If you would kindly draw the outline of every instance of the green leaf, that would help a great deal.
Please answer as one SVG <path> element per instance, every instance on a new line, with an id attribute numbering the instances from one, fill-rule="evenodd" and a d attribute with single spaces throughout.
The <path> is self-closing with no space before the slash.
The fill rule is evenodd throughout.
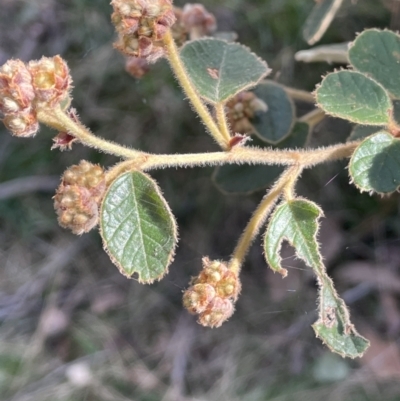
<path id="1" fill-rule="evenodd" d="M 327 75 L 323 80 L 321 84 L 316 91 L 316 99 L 318 104 L 324 111 L 333 116 L 342 118 L 357 123 L 365 125 L 384 125 L 388 123 L 390 115 L 393 111 L 393 107 L 389 96 L 385 89 L 375 81 L 358 72 L 348 71 L 339 71 Z"/>
<path id="2" fill-rule="evenodd" d="M 303 36 L 309 45 L 312 45 L 319 41 L 323 35 L 330 25 L 336 14 L 338 10 L 342 4 L 343 0 L 322 0 L 317 3 L 314 7 L 311 13 L 307 19 L 304 25 L 303 32 Z"/>
<path id="3" fill-rule="evenodd" d="M 174 218 L 156 183 L 147 175 L 138 171 L 122 174 L 110 186 L 103 201 L 101 209 L 101 232 L 104 246 L 113 262 L 117 265 L 121 273 L 130 278 L 136 272 L 140 282 L 149 283 L 160 279 L 167 273 L 168 267 L 172 261 L 177 240 L 177 230 Z"/>
<path id="4" fill-rule="evenodd" d="M 281 265 L 281 259 L 279 253 L 283 239 L 287 239 L 296 249 L 298 257 L 305 261 L 307 265 L 312 267 L 321 265 L 321 258 L 318 249 L 318 245 L 315 238 L 318 228 L 317 219 L 322 215 L 322 211 L 314 203 L 302 199 L 283 203 L 276 210 L 271 218 L 264 240 L 264 248 L 267 261 L 271 268 L 285 277 L 288 272 Z"/>
<path id="5" fill-rule="evenodd" d="M 219 103 L 224 102 L 243 90 L 254 86 L 264 77 L 270 72 L 267 64 L 245 47 L 237 43 L 229 43 L 222 40 L 207 38 L 186 43 L 180 51 L 180 55 L 187 72 L 193 84 L 198 92 L 203 98 L 211 103 Z"/>
<path id="6" fill-rule="evenodd" d="M 288 271 L 281 266 L 282 261 L 279 253 L 284 240 L 288 241 L 296 250 L 296 255 L 315 271 L 319 287 L 319 319 L 313 326 L 317 335 L 332 351 L 344 356 L 353 358 L 362 356 L 369 344 L 368 340 L 359 335 L 350 321 L 348 311 L 344 302 L 336 293 L 332 281 L 327 274 L 320 255 L 316 238 L 319 226 L 318 218 L 323 214 L 318 206 L 307 200 L 299 198 L 294 200 L 284 202 L 277 207 L 270 220 L 264 239 L 264 248 L 266 260 L 272 269 L 285 277 Z"/>
<path id="7" fill-rule="evenodd" d="M 372 126 L 356 125 L 353 129 L 347 141 L 356 141 L 364 139 L 380 131 L 385 128 L 382 126 Z"/>
<path id="8" fill-rule="evenodd" d="M 248 165 L 227 165 L 215 168 L 212 178 L 217 188 L 226 194 L 247 194 L 264 189 L 276 181 L 284 169 L 282 166 Z M 285 140 L 279 143 L 275 148 L 282 149 L 291 149 L 304 147 L 308 139 L 310 130 L 308 124 L 301 122 L 296 123 L 292 132 Z M 249 143 L 253 146 L 266 146 L 259 139 Z"/>
<path id="9" fill-rule="evenodd" d="M 395 98 L 400 98 L 400 36 L 394 32 L 388 31 L 382 31 L 375 29 L 371 29 L 363 32 L 356 38 L 349 50 L 349 56 L 350 62 L 357 70 L 370 76 L 385 87 Z"/>
<path id="10" fill-rule="evenodd" d="M 349 173 L 355 185 L 362 191 L 372 191 L 380 193 L 390 193 L 398 189 L 400 185 L 400 140 L 393 137 L 386 131 L 381 131 L 376 134 L 364 140 L 354 152 L 349 165 Z"/>
<path id="11" fill-rule="evenodd" d="M 272 144 L 277 144 L 289 135 L 293 127 L 295 120 L 295 110 L 293 102 L 281 85 L 275 83 L 271 81 L 266 81 L 257 86 L 254 91 L 255 95 L 267 104 L 268 108 L 267 112 L 258 113 L 252 122 L 255 129 L 255 134 L 261 139 Z"/>

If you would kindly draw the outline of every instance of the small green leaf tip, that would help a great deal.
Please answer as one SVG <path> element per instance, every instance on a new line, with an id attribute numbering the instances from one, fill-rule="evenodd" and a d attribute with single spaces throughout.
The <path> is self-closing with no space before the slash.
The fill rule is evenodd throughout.
<path id="1" fill-rule="evenodd" d="M 189 42 L 182 47 L 180 55 L 189 76 L 199 95 L 212 104 L 224 102 L 240 92 L 255 85 L 271 71 L 266 63 L 254 54 L 246 47 L 237 43 L 229 43 L 223 40 L 207 38 Z"/>
<path id="2" fill-rule="evenodd" d="M 168 272 L 168 267 L 172 261 L 177 240 L 177 229 L 174 217 L 171 212 L 156 183 L 147 175 L 138 171 L 124 173 L 114 181 L 109 188 L 103 200 L 101 211 L 101 234 L 104 246 L 110 257 L 123 275 L 130 277 L 136 272 L 139 282 L 148 283 L 161 279 Z"/>

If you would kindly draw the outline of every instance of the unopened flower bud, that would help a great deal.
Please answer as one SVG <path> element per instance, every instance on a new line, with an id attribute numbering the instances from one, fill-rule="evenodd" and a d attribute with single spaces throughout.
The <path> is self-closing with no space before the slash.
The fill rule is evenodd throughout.
<path id="1" fill-rule="evenodd" d="M 23 137 L 31 137 L 35 135 L 39 129 L 39 124 L 36 115 L 33 111 L 28 110 L 28 111 L 23 112 L 6 114 L 3 120 L 3 122 L 6 127 L 14 136 Z"/>
<path id="2" fill-rule="evenodd" d="M 123 53 L 129 56 L 144 58 L 148 62 L 152 63 L 164 55 L 164 50 L 162 40 L 168 30 L 174 23 L 176 18 L 172 8 L 172 4 L 170 0 L 113 0 L 111 4 L 114 10 L 112 17 L 112 23 L 114 24 L 119 35 L 118 39 L 114 46 Z"/>
<path id="3" fill-rule="evenodd" d="M 234 311 L 234 307 L 232 301 L 228 299 L 223 299 L 219 297 L 215 297 L 208 306 L 206 310 L 199 315 L 198 321 L 201 325 L 212 328 L 216 327 L 220 327 L 225 321 L 231 317 Z"/>
<path id="4" fill-rule="evenodd" d="M 57 213 L 59 223 L 62 227 L 69 228 L 74 234 L 81 234 L 89 231 L 97 225 L 99 216 L 99 206 L 105 192 L 106 187 L 104 171 L 100 166 L 92 164 L 83 160 L 79 165 L 75 165 L 66 170 L 62 177 L 62 181 L 56 192 L 54 205 Z"/>
<path id="5" fill-rule="evenodd" d="M 267 105 L 252 92 L 247 91 L 239 93 L 226 104 L 228 122 L 233 132 L 243 134 L 255 131 L 252 122 L 257 113 L 266 112 L 268 109 Z"/>
<path id="6" fill-rule="evenodd" d="M 210 284 L 214 286 L 218 283 L 228 270 L 226 265 L 222 262 L 218 261 L 211 261 L 206 257 L 202 259 L 203 265 L 203 269 L 196 280 L 196 283 L 206 283 Z"/>
<path id="7" fill-rule="evenodd" d="M 182 22 L 185 27 L 189 33 L 192 40 L 201 38 L 201 37 L 209 35 L 216 30 L 216 20 L 213 14 L 209 13 L 202 4 L 187 4 L 183 7 L 182 14 Z"/>
<path id="8" fill-rule="evenodd" d="M 10 60 L 0 67 L 0 112 L 4 114 L 11 113 L 15 113 L 25 111 L 31 108 L 33 100 L 35 96 L 33 88 L 31 75 L 24 63 L 20 60 Z"/>
<path id="9" fill-rule="evenodd" d="M 223 275 L 220 280 L 215 286 L 215 289 L 218 296 L 222 298 L 231 298 L 236 301 L 241 289 L 240 281 L 238 277 L 233 271 L 227 270 Z"/>
<path id="10" fill-rule="evenodd" d="M 215 289 L 211 285 L 207 284 L 195 284 L 189 288 L 184 292 L 183 299 L 183 305 L 190 313 L 194 314 L 203 312 L 208 306 L 215 296 Z"/>
<path id="11" fill-rule="evenodd" d="M 28 66 L 28 68 L 32 76 L 32 84 L 34 89 L 37 102 L 42 102 L 51 107 L 61 102 L 68 97 L 72 81 L 67 64 L 59 55 L 50 58 L 44 57 L 37 61 L 31 61 Z"/>
<path id="12" fill-rule="evenodd" d="M 126 60 L 125 69 L 129 74 L 136 78 L 140 78 L 144 76 L 150 69 L 150 67 L 148 63 L 144 58 L 134 57 L 128 57 Z"/>
<path id="13" fill-rule="evenodd" d="M 192 281 L 193 285 L 186 290 L 183 297 L 183 303 L 185 307 L 190 313 L 199 314 L 198 322 L 204 326 L 213 327 L 218 327 L 233 314 L 234 309 L 233 302 L 236 301 L 241 288 L 240 281 L 236 273 L 228 269 L 227 265 L 223 262 L 215 260 L 211 260 L 206 257 L 202 259 L 203 265 L 203 269 L 197 277 Z"/>

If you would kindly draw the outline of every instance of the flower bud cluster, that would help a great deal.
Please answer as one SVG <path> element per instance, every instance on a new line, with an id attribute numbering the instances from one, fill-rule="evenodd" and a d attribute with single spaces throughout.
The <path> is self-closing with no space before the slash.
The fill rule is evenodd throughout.
<path id="1" fill-rule="evenodd" d="M 266 112 L 268 109 L 267 105 L 252 92 L 245 91 L 240 93 L 233 98 L 226 104 L 228 124 L 229 124 L 233 132 L 243 134 L 253 132 L 254 128 L 251 122 L 258 113 Z"/>
<path id="2" fill-rule="evenodd" d="M 98 224 L 99 216 L 99 206 L 106 189 L 105 175 L 102 167 L 90 163 L 82 159 L 79 165 L 74 165 L 65 171 L 62 177 L 61 183 L 54 198 L 54 205 L 58 218 L 59 223 L 62 227 L 71 229 L 74 234 L 82 234 L 88 232 Z"/>
<path id="3" fill-rule="evenodd" d="M 209 35 L 215 31 L 217 26 L 215 17 L 205 9 L 203 5 L 199 4 L 186 4 L 183 8 L 173 7 L 173 11 L 175 19 L 175 23 L 172 25 L 171 30 L 172 35 L 177 45 L 182 46 L 186 41 L 200 38 Z M 140 78 L 150 70 L 147 57 L 128 56 L 126 60 L 125 68 L 128 73 L 136 78 Z"/>
<path id="4" fill-rule="evenodd" d="M 38 109 L 42 107 L 53 107 L 68 98 L 72 82 L 67 65 L 61 57 L 57 56 L 50 58 L 43 57 L 40 61 L 32 61 L 26 64 L 19 60 L 10 60 L 0 67 L 0 112 L 3 117 L 3 122 L 13 135 L 21 137 L 30 137 L 35 135 L 39 128 L 39 125 L 36 114 Z"/>
<path id="5" fill-rule="evenodd" d="M 162 40 L 168 30 L 174 23 L 176 19 L 174 14 L 171 0 L 112 0 L 111 4 L 113 8 L 112 21 L 119 35 L 118 40 L 115 44 L 116 48 L 126 55 L 142 58 L 151 63 L 155 61 L 164 55 L 164 50 Z"/>
<path id="6" fill-rule="evenodd" d="M 216 20 L 214 15 L 208 12 L 202 4 L 187 4 L 182 8 L 181 18 L 181 22 L 183 26 L 188 33 L 190 40 L 194 40 L 212 34 L 216 30 L 217 26 Z"/>
<path id="7" fill-rule="evenodd" d="M 234 311 L 234 303 L 237 298 L 241 288 L 238 276 L 227 268 L 225 263 L 218 261 L 211 261 L 207 258 L 203 258 L 203 269 L 199 276 L 194 279 L 191 286 L 184 292 L 183 299 L 183 305 L 190 313 L 199 315 L 198 322 L 202 325 L 208 327 L 219 327 L 225 321 L 231 317 Z"/>

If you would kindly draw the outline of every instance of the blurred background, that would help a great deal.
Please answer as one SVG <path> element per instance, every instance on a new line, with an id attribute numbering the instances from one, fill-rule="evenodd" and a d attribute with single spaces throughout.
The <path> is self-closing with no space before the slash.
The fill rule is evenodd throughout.
<path id="1" fill-rule="evenodd" d="M 216 189 L 210 178 L 213 168 L 164 170 L 151 174 L 157 179 L 181 227 L 179 249 L 169 273 L 159 284 L 141 285 L 120 275 L 103 251 L 97 231 L 78 238 L 57 225 L 52 199 L 62 171 L 84 158 L 108 167 L 118 160 L 75 144 L 71 152 L 50 151 L 54 133 L 43 127 L 34 140 L 14 138 L 0 125 L 0 399 L 10 401 L 215 401 L 283 401 L 290 400 L 361 401 L 374 400 L 395 401 L 400 399 L 400 361 L 399 344 L 400 322 L 400 223 L 398 194 L 383 198 L 361 194 L 350 184 L 345 163 L 333 163 L 305 172 L 297 191 L 322 206 L 325 213 L 319 238 L 327 266 L 339 292 L 348 303 L 357 329 L 373 343 L 365 357 L 351 362 L 330 353 L 315 336 L 310 326 L 316 319 L 316 287 L 313 273 L 293 257 L 291 248 L 283 249 L 284 264 L 290 275 L 284 280 L 269 271 L 263 257 L 259 238 L 255 241 L 242 272 L 243 290 L 233 317 L 219 329 L 204 329 L 181 307 L 181 296 L 190 279 L 200 270 L 202 256 L 227 259 L 263 192 L 247 196 L 225 196 Z M 114 33 L 110 21 L 111 7 L 108 0 L 0 0 L 0 65 L 10 58 L 32 59 L 59 54 L 68 61 L 74 81 L 73 102 L 83 122 L 98 135 L 145 151 L 168 153 L 212 151 L 218 149 L 189 108 L 165 61 L 158 62 L 141 81 L 125 73 L 123 57 L 112 48 Z M 292 87 L 312 91 L 323 75 L 335 67 L 325 63 L 305 64 L 294 62 L 295 52 L 308 47 L 302 38 L 302 26 L 314 4 L 314 0 L 226 0 L 218 2 L 206 0 L 202 3 L 217 16 L 219 30 L 237 32 L 239 40 L 268 62 L 273 71 L 270 78 Z M 400 2 L 396 0 L 347 0 L 320 43 L 338 43 L 352 40 L 357 32 L 369 27 L 400 28 Z M 314 132 L 310 147 L 346 140 L 352 126 L 340 120 L 326 119 Z"/>

